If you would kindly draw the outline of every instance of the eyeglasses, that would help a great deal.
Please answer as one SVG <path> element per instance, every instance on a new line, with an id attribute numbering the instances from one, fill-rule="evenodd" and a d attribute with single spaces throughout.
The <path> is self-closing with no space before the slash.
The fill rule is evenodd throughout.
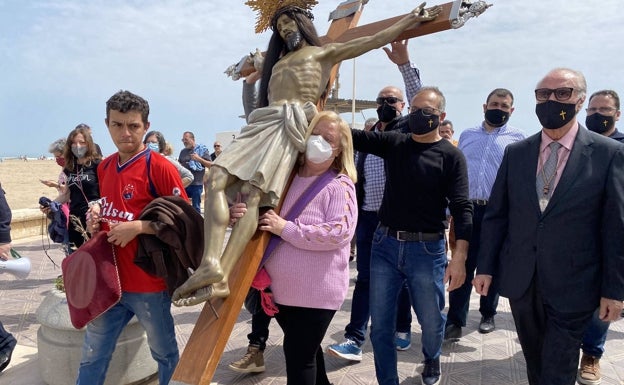
<path id="1" fill-rule="evenodd" d="M 440 111 L 439 109 L 430 107 L 419 108 L 415 106 L 412 106 L 408 109 L 410 110 L 410 114 L 416 114 L 420 110 L 423 116 L 428 116 L 435 115 L 436 111 Z"/>
<path id="2" fill-rule="evenodd" d="M 575 88 L 569 87 L 563 87 L 554 89 L 545 88 L 535 89 L 535 96 L 537 101 L 547 101 L 550 97 L 550 95 L 554 93 L 556 100 L 561 101 L 566 101 L 570 99 Z"/>
<path id="3" fill-rule="evenodd" d="M 216 148 L 220 148 L 222 146 L 220 145 L 215 145 L 212 147 Z"/>
<path id="4" fill-rule="evenodd" d="M 382 105 L 385 103 L 391 104 L 395 104 L 398 102 L 402 102 L 403 100 L 397 97 L 396 97 L 390 96 L 392 97 L 379 97 L 376 99 L 376 103 L 380 105 Z"/>
<path id="5" fill-rule="evenodd" d="M 602 114 L 609 114 L 613 112 L 617 111 L 617 109 L 613 107 L 601 107 L 597 108 L 593 107 L 591 108 L 587 108 L 586 110 L 587 114 L 591 114 L 590 115 L 595 113 L 598 112 Z"/>
<path id="6" fill-rule="evenodd" d="M 83 123 L 82 123 L 78 125 L 74 128 L 77 129 L 90 129 L 90 126 L 87 125 Z"/>

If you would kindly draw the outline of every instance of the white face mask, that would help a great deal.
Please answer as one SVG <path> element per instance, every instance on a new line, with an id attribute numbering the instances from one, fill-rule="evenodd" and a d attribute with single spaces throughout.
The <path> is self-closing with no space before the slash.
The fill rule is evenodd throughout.
<path id="1" fill-rule="evenodd" d="M 322 136 L 318 135 L 311 135 L 308 140 L 306 146 L 306 153 L 305 155 L 308 160 L 314 163 L 319 164 L 324 162 L 332 158 L 333 154 L 333 150 L 331 146 Z"/>

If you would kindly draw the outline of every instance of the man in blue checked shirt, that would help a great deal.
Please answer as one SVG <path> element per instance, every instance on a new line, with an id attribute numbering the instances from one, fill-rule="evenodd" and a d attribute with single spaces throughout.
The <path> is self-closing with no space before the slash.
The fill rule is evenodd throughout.
<path id="1" fill-rule="evenodd" d="M 514 100 L 512 92 L 503 88 L 497 88 L 489 94 L 483 107 L 484 121 L 478 126 L 464 130 L 460 136 L 458 148 L 463 152 L 467 162 L 469 186 L 469 196 L 473 204 L 473 228 L 466 263 L 466 280 L 461 287 L 449 293 L 449 307 L 444 338 L 448 340 L 458 340 L 462 335 L 462 329 L 466 324 L 473 279 L 477 263 L 480 245 L 479 240 L 481 233 L 481 224 L 493 184 L 503 157 L 504 151 L 508 144 L 525 139 L 525 134 L 520 130 L 507 124 L 514 110 L 513 104 Z M 479 333 L 489 333 L 495 330 L 495 323 L 494 319 L 499 297 L 494 283 L 487 296 L 481 296 L 479 310 L 482 316 L 479 327 Z"/>

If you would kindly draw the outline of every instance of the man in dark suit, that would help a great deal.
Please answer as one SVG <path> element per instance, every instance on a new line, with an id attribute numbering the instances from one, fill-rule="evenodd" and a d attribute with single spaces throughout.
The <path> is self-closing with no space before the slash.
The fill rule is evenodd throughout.
<path id="1" fill-rule="evenodd" d="M 575 381 L 582 335 L 594 311 L 598 308 L 602 321 L 613 321 L 620 316 L 624 295 L 624 145 L 587 130 L 577 122 L 576 115 L 582 108 L 586 95 L 586 83 L 582 73 L 569 69 L 559 68 L 549 72 L 536 86 L 536 113 L 543 127 L 540 133 L 508 146 L 498 173 L 482 225 L 481 252 L 474 284 L 480 295 L 487 295 L 492 275 L 497 275 L 500 283 L 499 294 L 508 298 L 527 365 L 528 378 L 531 385 L 573 385 Z"/>

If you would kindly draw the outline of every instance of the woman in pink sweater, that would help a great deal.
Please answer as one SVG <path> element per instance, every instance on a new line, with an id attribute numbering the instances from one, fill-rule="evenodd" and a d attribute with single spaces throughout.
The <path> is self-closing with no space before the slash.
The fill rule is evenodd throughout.
<path id="1" fill-rule="evenodd" d="M 286 362 L 288 385 L 328 385 L 321 343 L 334 314 L 342 305 L 348 290 L 350 242 L 354 234 L 357 221 L 357 206 L 354 184 L 357 178 L 353 158 L 353 149 L 350 128 L 340 116 L 329 110 L 316 115 L 308 127 L 306 152 L 299 163 L 299 169 L 285 197 L 281 212 L 286 213 L 318 177 L 328 171 L 338 173 L 307 204 L 299 216 L 293 221 L 287 221 L 271 210 L 260 217 L 260 229 L 271 232 L 281 237 L 282 241 L 267 260 L 265 267 L 272 279 L 271 289 L 279 311 L 275 316 L 284 333 L 284 350 Z"/>

